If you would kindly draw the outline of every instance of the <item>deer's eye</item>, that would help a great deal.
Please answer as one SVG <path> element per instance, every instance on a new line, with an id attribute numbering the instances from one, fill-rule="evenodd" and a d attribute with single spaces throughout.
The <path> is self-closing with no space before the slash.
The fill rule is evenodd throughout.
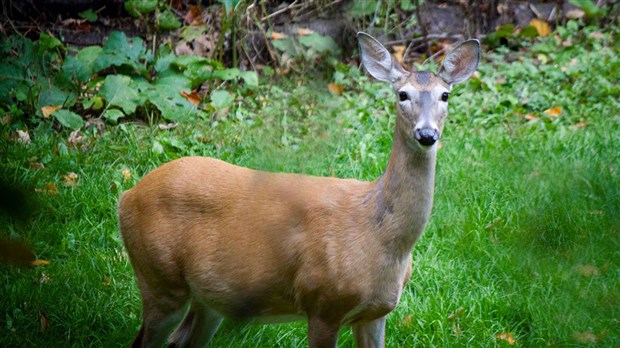
<path id="1" fill-rule="evenodd" d="M 447 102 L 447 101 L 449 98 L 450 93 L 446 92 L 444 92 L 441 96 L 441 100 L 445 102 Z"/>
<path id="2" fill-rule="evenodd" d="M 401 101 L 406 101 L 408 98 L 408 96 L 406 92 L 402 91 L 401 90 L 398 94 L 400 102 Z"/>

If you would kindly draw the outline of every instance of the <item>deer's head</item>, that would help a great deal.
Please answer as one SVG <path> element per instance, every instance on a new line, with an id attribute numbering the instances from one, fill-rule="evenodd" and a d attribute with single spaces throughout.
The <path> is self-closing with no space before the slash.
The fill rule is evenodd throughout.
<path id="1" fill-rule="evenodd" d="M 396 131 L 401 133 L 405 138 L 408 145 L 414 149 L 430 149 L 436 144 L 441 135 L 447 114 L 447 104 L 452 86 L 469 78 L 478 66 L 480 54 L 480 44 L 478 40 L 472 39 L 460 43 L 446 55 L 438 75 L 428 71 L 416 71 L 408 72 L 390 54 L 385 47 L 370 35 L 361 32 L 357 34 L 362 62 L 369 74 L 378 80 L 391 83 L 395 92 L 397 101 L 397 114 Z"/>

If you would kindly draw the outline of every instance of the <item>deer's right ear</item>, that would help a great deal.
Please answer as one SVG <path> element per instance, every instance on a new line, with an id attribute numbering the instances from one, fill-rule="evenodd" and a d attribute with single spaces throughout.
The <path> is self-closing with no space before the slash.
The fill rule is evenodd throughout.
<path id="1" fill-rule="evenodd" d="M 398 80 L 399 77 L 407 72 L 390 54 L 384 46 L 371 36 L 362 32 L 358 32 L 357 36 L 360 50 L 361 60 L 368 73 L 376 79 L 381 81 L 393 83 Z"/>

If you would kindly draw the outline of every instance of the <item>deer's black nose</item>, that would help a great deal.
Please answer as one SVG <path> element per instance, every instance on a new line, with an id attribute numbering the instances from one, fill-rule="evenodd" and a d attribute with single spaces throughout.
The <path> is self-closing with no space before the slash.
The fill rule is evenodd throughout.
<path id="1" fill-rule="evenodd" d="M 416 140 L 420 144 L 424 146 L 430 146 L 434 144 L 439 138 L 439 134 L 437 130 L 430 128 L 422 128 L 420 129 L 416 129 L 414 132 L 414 136 Z"/>

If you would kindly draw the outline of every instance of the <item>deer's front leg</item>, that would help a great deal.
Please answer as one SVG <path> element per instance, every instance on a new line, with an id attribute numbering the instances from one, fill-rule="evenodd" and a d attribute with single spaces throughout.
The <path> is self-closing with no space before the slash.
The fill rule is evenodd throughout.
<path id="1" fill-rule="evenodd" d="M 383 348 L 385 344 L 384 342 L 385 338 L 385 331 L 386 315 L 373 321 L 367 322 L 362 324 L 358 324 L 353 326 L 353 331 L 355 336 L 356 344 L 356 348 Z"/>

